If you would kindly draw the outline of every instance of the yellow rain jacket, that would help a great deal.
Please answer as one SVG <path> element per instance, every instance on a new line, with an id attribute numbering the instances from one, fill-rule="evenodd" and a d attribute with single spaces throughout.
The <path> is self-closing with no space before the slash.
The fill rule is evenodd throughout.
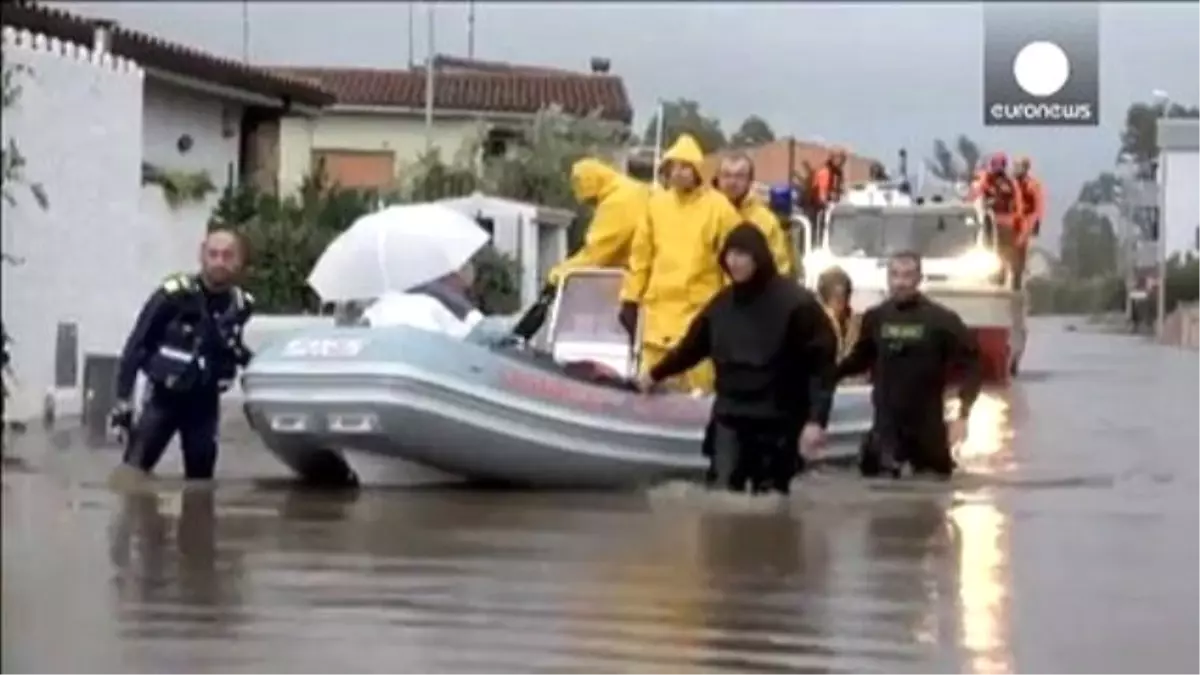
<path id="1" fill-rule="evenodd" d="M 577 200 L 581 202 L 596 200 L 596 207 L 582 247 L 569 258 L 556 266 L 549 272 L 547 282 L 557 286 L 568 270 L 584 267 L 624 267 L 627 263 L 630 245 L 638 225 L 645 218 L 649 200 L 649 190 L 645 185 L 620 173 L 615 169 L 598 159 L 584 158 L 572 165 L 571 177 L 572 189 Z"/>
<path id="2" fill-rule="evenodd" d="M 748 194 L 742 201 L 738 208 L 741 219 L 757 226 L 765 235 L 778 270 L 781 274 L 790 278 L 794 275 L 795 269 L 792 248 L 787 233 L 783 228 L 778 218 L 762 200 L 753 194 Z"/>
<path id="3" fill-rule="evenodd" d="M 725 236 L 743 220 L 726 197 L 703 182 L 694 190 L 685 194 L 673 189 L 654 192 L 650 200 L 648 216 L 635 233 L 630 252 L 629 267 L 621 292 L 621 301 L 636 303 L 642 307 L 645 318 L 642 335 L 642 368 L 649 369 L 683 337 L 691 321 L 726 283 L 726 277 L 718 259 Z M 686 162 L 700 172 L 704 155 L 695 139 L 685 134 L 664 154 L 666 160 Z M 684 388 L 711 391 L 713 384 L 712 364 L 707 361 L 682 376 Z"/>

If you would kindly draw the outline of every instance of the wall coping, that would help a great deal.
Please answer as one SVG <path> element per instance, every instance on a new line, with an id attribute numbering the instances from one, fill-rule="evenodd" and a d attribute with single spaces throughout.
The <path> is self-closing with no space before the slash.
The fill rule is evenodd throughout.
<path id="1" fill-rule="evenodd" d="M 52 54 L 75 62 L 110 71 L 144 77 L 144 71 L 135 61 L 106 52 L 98 52 L 86 46 L 24 29 L 17 29 L 11 26 L 3 26 L 2 43 L 4 49 L 14 48 L 26 51 Z"/>
<path id="2" fill-rule="evenodd" d="M 1200 150 L 1200 119 L 1190 118 L 1164 118 L 1157 121 L 1157 144 L 1161 150 L 1170 151 L 1190 151 L 1195 152 Z"/>

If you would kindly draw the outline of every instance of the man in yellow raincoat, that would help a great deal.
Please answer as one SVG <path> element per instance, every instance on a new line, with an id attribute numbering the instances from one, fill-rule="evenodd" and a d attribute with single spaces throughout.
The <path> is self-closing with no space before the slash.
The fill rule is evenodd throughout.
<path id="1" fill-rule="evenodd" d="M 795 273 L 793 254 L 789 239 L 778 218 L 761 198 L 751 192 L 754 181 L 754 166 L 750 157 L 743 153 L 734 153 L 721 159 L 715 183 L 738 211 L 743 221 L 753 223 L 762 231 L 766 238 L 779 273 L 791 279 Z"/>
<path id="2" fill-rule="evenodd" d="M 595 202 L 595 210 L 582 247 L 569 258 L 556 266 L 548 273 L 547 284 L 556 288 L 567 271 L 583 267 L 624 267 L 627 263 L 631 243 L 638 223 L 645 219 L 650 195 L 648 186 L 626 176 L 601 160 L 586 158 L 575 162 L 571 171 L 571 183 L 574 195 L 579 202 Z"/>
<path id="3" fill-rule="evenodd" d="M 629 267 L 621 292 L 621 322 L 633 334 L 639 305 L 644 312 L 641 347 L 643 371 L 655 364 L 682 338 L 691 321 L 726 283 L 726 276 L 719 263 L 719 253 L 726 235 L 743 220 L 723 194 L 704 184 L 701 173 L 703 154 L 699 145 L 691 135 L 683 134 L 663 157 L 672 163 L 671 188 L 655 192 L 650 201 L 648 216 L 635 233 L 630 252 Z M 678 384 L 687 390 L 712 391 L 714 378 L 711 363 L 707 361 L 680 376 Z"/>

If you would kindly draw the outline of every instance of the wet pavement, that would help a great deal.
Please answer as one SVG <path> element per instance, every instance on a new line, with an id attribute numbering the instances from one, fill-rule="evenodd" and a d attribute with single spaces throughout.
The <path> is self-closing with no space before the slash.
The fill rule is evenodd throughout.
<path id="1" fill-rule="evenodd" d="M 3 481 L 3 671 L 8 672 L 972 672 L 1198 672 L 1198 511 L 1197 354 L 1127 337 L 1068 332 L 1061 321 L 1036 321 L 1023 375 L 1013 390 L 981 399 L 960 461 L 967 470 L 950 485 L 861 481 L 839 473 L 806 478 L 790 501 L 711 495 L 678 483 L 643 494 L 537 494 L 375 484 L 353 494 L 298 491 L 235 419 L 227 427 L 220 479 L 212 486 L 188 487 L 166 478 L 147 490 L 115 493 L 106 483 L 116 453 L 73 446 L 67 436 L 27 432 L 6 450 Z M 178 475 L 174 456 L 159 473 Z"/>

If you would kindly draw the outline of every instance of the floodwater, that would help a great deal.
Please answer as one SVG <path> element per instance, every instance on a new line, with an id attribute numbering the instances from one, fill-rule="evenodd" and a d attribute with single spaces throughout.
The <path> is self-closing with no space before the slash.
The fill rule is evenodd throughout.
<path id="1" fill-rule="evenodd" d="M 7 672 L 1127 672 L 1198 672 L 1198 355 L 1123 337 L 1067 332 L 1061 322 L 1036 322 L 1025 372 L 1013 390 L 981 399 L 961 457 L 966 473 L 948 485 L 862 481 L 837 473 L 806 478 L 790 501 L 713 495 L 677 483 L 639 494 L 537 494 L 394 485 L 369 486 L 357 493 L 318 493 L 296 490 L 235 419 L 227 425 L 220 479 L 212 486 L 187 487 L 167 478 L 138 493 L 115 493 L 105 483 L 116 453 L 79 447 L 66 435 L 25 433 L 6 452 L 3 481 L 3 670 Z M 180 463 L 172 457 L 160 474 L 177 475 Z"/>

